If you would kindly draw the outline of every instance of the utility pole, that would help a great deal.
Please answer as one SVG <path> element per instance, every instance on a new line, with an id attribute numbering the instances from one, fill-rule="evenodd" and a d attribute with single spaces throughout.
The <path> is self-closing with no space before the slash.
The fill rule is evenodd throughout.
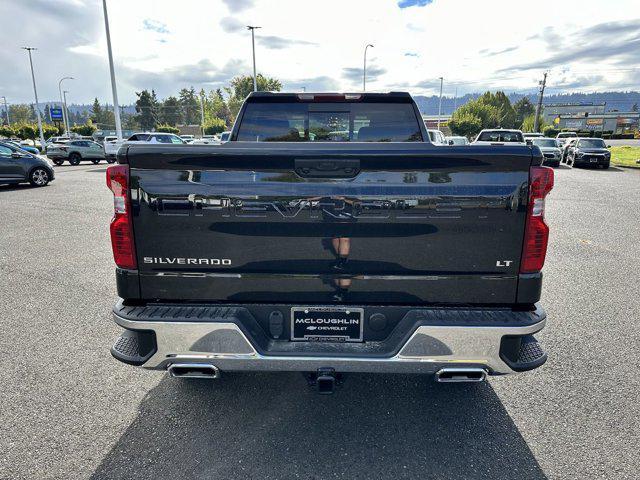
<path id="1" fill-rule="evenodd" d="M 205 124 L 204 107 L 204 95 L 202 95 L 200 96 L 201 110 L 201 126 L 202 134 L 203 138 L 205 134 L 205 129 L 204 122 Z"/>
<path id="2" fill-rule="evenodd" d="M 442 102 L 443 82 L 443 77 L 439 77 L 440 81 L 440 87 L 439 104 L 438 113 L 437 128 L 438 132 L 440 130 L 441 112 Z"/>
<path id="3" fill-rule="evenodd" d="M 43 132 L 42 123 L 38 102 L 37 90 L 36 85 L 32 59 L 31 51 L 37 49 L 33 47 L 22 47 L 22 49 L 27 50 L 29 58 L 30 63 L 33 86 L 34 90 L 35 102 L 35 107 L 40 137 L 41 144 L 41 148 L 45 149 L 45 141 Z"/>
<path id="4" fill-rule="evenodd" d="M 9 112 L 7 104 L 6 96 L 2 96 L 4 102 L 4 106 L 6 115 L 7 124 L 10 128 L 11 124 L 10 123 Z"/>
<path id="5" fill-rule="evenodd" d="M 105 25 L 110 73 L 114 108 L 114 114 L 117 138 L 119 142 L 123 140 L 122 131 L 119 106 L 116 85 L 111 42 L 110 33 L 106 0 L 103 0 L 103 9 Z"/>
<path id="6" fill-rule="evenodd" d="M 69 137 L 69 131 L 68 114 L 66 110 L 66 105 L 63 100 L 62 90 L 61 89 L 61 85 L 63 81 L 69 79 L 73 79 L 73 77 L 63 77 L 59 82 L 59 90 L 60 100 L 62 108 L 63 118 L 63 123 L 65 132 L 65 136 Z"/>
<path id="7" fill-rule="evenodd" d="M 262 28 L 258 26 L 247 26 L 247 29 L 251 31 L 252 45 L 253 68 L 253 91 L 256 92 L 257 90 L 257 81 L 256 71 L 255 48 L 255 42 L 254 31 L 257 29 Z"/>
<path id="8" fill-rule="evenodd" d="M 366 61 L 367 49 L 370 47 L 374 48 L 374 44 L 368 44 L 365 46 L 364 55 L 363 75 L 363 92 L 367 91 L 366 90 Z"/>
<path id="9" fill-rule="evenodd" d="M 539 93 L 539 97 L 535 112 L 534 127 L 534 132 L 538 132 L 539 126 L 539 117 L 542 106 L 544 91 L 546 84 L 547 72 L 544 72 L 543 76 L 543 80 L 539 83 L 540 87 Z"/>

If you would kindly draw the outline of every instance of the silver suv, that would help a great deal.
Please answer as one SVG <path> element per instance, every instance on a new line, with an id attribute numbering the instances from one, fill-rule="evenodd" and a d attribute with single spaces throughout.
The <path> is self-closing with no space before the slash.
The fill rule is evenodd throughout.
<path id="1" fill-rule="evenodd" d="M 46 155 L 57 165 L 62 165 L 66 159 L 72 165 L 77 165 L 83 160 L 89 160 L 93 163 L 96 164 L 105 159 L 105 155 L 103 146 L 93 141 L 87 140 L 72 140 L 64 143 L 53 143 L 47 146 L 46 151 Z M 108 160 L 109 163 L 113 163 L 113 160 Z"/>

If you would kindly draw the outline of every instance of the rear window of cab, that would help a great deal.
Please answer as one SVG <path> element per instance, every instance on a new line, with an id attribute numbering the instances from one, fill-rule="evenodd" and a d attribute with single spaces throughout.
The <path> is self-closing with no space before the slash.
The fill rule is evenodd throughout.
<path id="1" fill-rule="evenodd" d="M 240 123 L 236 141 L 271 142 L 414 142 L 423 140 L 418 120 L 412 104 L 374 103 L 290 103 L 248 103 Z"/>

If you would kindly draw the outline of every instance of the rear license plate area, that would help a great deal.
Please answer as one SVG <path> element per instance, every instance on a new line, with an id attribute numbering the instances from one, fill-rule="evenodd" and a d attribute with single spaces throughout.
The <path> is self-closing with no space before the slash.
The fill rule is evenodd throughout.
<path id="1" fill-rule="evenodd" d="M 363 342 L 363 308 L 337 307 L 291 307 L 291 341 L 346 342 Z"/>

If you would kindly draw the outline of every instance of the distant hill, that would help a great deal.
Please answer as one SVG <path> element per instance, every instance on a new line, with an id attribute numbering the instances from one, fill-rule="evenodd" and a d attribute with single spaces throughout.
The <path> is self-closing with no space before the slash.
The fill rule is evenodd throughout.
<path id="1" fill-rule="evenodd" d="M 546 95 L 543 100 L 543 104 L 562 103 L 606 103 L 606 111 L 630 111 L 635 102 L 640 106 L 640 92 L 634 91 L 629 92 L 610 92 L 588 93 L 569 93 Z M 480 93 L 467 94 L 457 99 L 450 97 L 443 97 L 442 104 L 442 115 L 450 115 L 455 109 L 471 100 L 480 97 Z M 438 96 L 415 96 L 416 103 L 423 114 L 430 115 L 437 115 L 438 111 Z M 528 94 L 510 93 L 508 96 L 513 104 L 526 95 L 532 103 L 537 103 L 537 94 Z"/>

